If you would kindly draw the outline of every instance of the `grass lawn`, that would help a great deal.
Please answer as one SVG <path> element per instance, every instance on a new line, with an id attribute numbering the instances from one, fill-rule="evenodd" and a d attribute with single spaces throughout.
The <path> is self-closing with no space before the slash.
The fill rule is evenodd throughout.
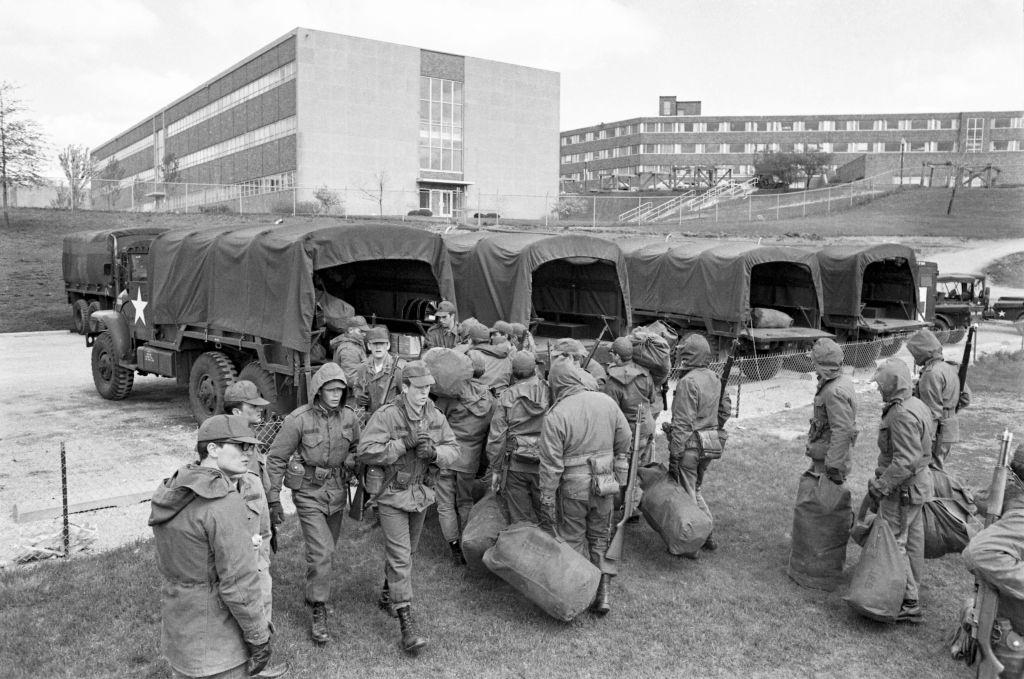
<path id="1" fill-rule="evenodd" d="M 1024 253 L 1016 253 L 997 259 L 984 268 L 983 272 L 988 277 L 988 281 L 994 284 L 1010 287 L 1024 287 Z"/>
<path id="2" fill-rule="evenodd" d="M 338 575 L 329 609 L 333 642 L 318 650 L 308 641 L 308 613 L 303 604 L 301 538 L 295 516 L 289 516 L 275 561 L 275 653 L 292 664 L 292 677 L 535 677 L 539 676 L 870 677 L 964 677 L 969 671 L 950 659 L 944 640 L 962 600 L 972 592 L 972 581 L 958 554 L 927 562 L 923 593 L 924 624 L 887 626 L 857 617 L 836 593 L 802 589 L 785 576 L 796 484 L 807 464 L 799 432 L 805 432 L 811 409 L 805 407 L 747 421 L 733 430 L 726 456 L 709 470 L 705 495 L 715 515 L 720 549 L 695 561 L 669 556 L 659 538 L 643 521 L 629 530 L 622 574 L 613 581 L 613 612 L 602 620 L 585 613 L 568 625 L 549 618 L 495 577 L 469 575 L 449 564 L 448 550 L 431 518 L 417 557 L 415 615 L 432 644 L 415 660 L 397 649 L 398 625 L 374 606 L 383 571 L 380 531 L 347 520 L 336 558 Z M 160 580 L 154 568 L 152 543 L 146 541 L 100 555 L 0 572 L 0 666 L 4 677 L 168 677 L 169 671 L 159 652 Z M 1024 357 L 1020 352 L 980 360 L 970 378 L 975 394 L 962 426 L 965 442 L 955 449 L 948 466 L 974 487 L 987 485 L 1003 427 L 1019 427 L 1024 408 L 1018 397 Z M 860 394 L 855 467 L 849 483 L 858 504 L 874 467 L 881 400 L 874 391 Z M 854 564 L 860 549 L 850 544 L 847 566 Z"/>

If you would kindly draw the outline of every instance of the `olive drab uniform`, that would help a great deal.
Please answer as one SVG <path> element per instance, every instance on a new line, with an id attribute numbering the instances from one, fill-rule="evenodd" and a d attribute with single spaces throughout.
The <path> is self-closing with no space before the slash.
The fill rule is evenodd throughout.
<path id="1" fill-rule="evenodd" d="M 559 519 L 557 532 L 568 544 L 607 574 L 615 574 L 615 564 L 604 559 L 610 537 L 611 519 L 614 500 L 619 491 L 618 483 L 612 478 L 608 494 L 600 495 L 593 489 L 598 476 L 612 474 L 613 457 L 627 460 L 631 445 L 629 425 L 621 411 L 612 399 L 603 393 L 586 389 L 582 370 L 567 358 L 555 361 L 549 373 L 553 404 L 544 417 L 539 444 L 539 480 L 541 504 L 549 506 L 557 501 Z"/>
<path id="2" fill-rule="evenodd" d="M 447 348 L 455 348 L 458 343 L 458 335 L 453 331 L 445 328 L 439 324 L 436 323 L 427 329 L 426 336 L 424 343 L 424 351 L 434 347 Z"/>
<path id="3" fill-rule="evenodd" d="M 473 490 L 481 463 L 481 456 L 487 437 L 494 401 L 489 387 L 474 377 L 463 384 L 457 397 L 439 397 L 436 402 L 437 409 L 445 416 L 457 440 L 460 452 L 459 457 L 440 472 L 436 488 L 438 517 L 445 540 L 450 543 L 459 540 L 474 503 Z"/>
<path id="4" fill-rule="evenodd" d="M 498 474 L 501 481 L 499 492 L 506 504 L 510 517 L 510 524 L 522 521 L 536 522 L 539 517 L 539 440 L 545 412 L 550 404 L 548 384 L 538 376 L 534 375 L 512 384 L 498 399 L 494 409 L 486 444 L 490 475 Z"/>
<path id="5" fill-rule="evenodd" d="M 678 379 L 672 402 L 672 415 L 669 431 L 670 474 L 677 482 L 686 487 L 693 493 L 699 507 L 710 517 L 711 513 L 700 491 L 705 471 L 710 463 L 710 459 L 702 459 L 697 432 L 702 431 L 717 430 L 719 438 L 724 440 L 723 426 L 731 414 L 731 401 L 727 396 L 721 399 L 722 383 L 718 375 L 710 369 L 711 353 L 707 340 L 701 335 L 691 334 L 680 342 L 679 357 L 683 372 Z"/>
<path id="6" fill-rule="evenodd" d="M 330 596 L 332 556 L 337 543 L 348 499 L 349 477 L 345 464 L 361 438 L 357 412 L 348 406 L 328 410 L 317 395 L 312 403 L 299 407 L 286 417 L 268 453 L 268 465 L 271 487 L 268 497 L 269 503 L 279 502 L 280 492 L 290 460 L 294 455 L 303 468 L 302 484 L 292 492 L 305 543 L 306 576 L 305 595 L 307 602 L 314 604 L 326 602 Z M 316 394 L 324 384 L 333 380 L 345 381 L 342 369 L 334 363 L 326 363 L 317 371 L 311 381 L 311 390 Z"/>
<path id="7" fill-rule="evenodd" d="M 904 600 L 917 603 L 920 579 L 923 573 L 924 543 L 923 504 L 932 498 L 933 482 L 929 466 L 934 425 L 931 411 L 918 399 L 912 396 L 909 368 L 899 359 L 889 359 L 879 367 L 875 375 L 884 404 L 877 442 L 879 453 L 875 478 L 868 483 L 880 495 L 878 515 L 889 523 L 900 549 L 907 557 L 907 582 Z"/>
<path id="8" fill-rule="evenodd" d="M 383 466 L 384 484 L 376 499 L 384 538 L 386 560 L 385 573 L 393 611 L 408 606 L 413 599 L 412 582 L 412 557 L 417 548 L 427 510 L 435 501 L 434 479 L 439 469 L 445 469 L 459 457 L 460 451 L 454 432 L 439 410 L 428 400 L 418 416 L 402 394 L 396 401 L 381 408 L 371 417 L 362 434 L 357 455 L 359 464 Z M 416 457 L 415 448 L 407 449 L 403 440 L 412 433 L 427 431 L 437 451 L 434 464 L 428 464 Z"/>
<path id="9" fill-rule="evenodd" d="M 655 421 L 661 410 L 660 394 L 648 370 L 630 360 L 620 365 L 610 367 L 607 372 L 608 376 L 602 391 L 613 399 L 617 404 L 629 423 L 634 437 L 636 432 L 638 411 L 644 406 L 644 417 L 640 424 L 641 452 L 639 458 L 639 466 L 645 466 L 651 463 L 654 449 Z"/>
<path id="10" fill-rule="evenodd" d="M 369 356 L 361 363 L 355 374 L 353 392 L 356 397 L 364 393 L 370 396 L 370 404 L 366 410 L 366 419 L 384 404 L 394 401 L 401 389 L 404 361 L 389 353 L 384 359 L 382 369 L 377 371 L 373 363 L 373 357 Z M 388 390 L 389 381 L 391 386 Z M 394 375 L 392 380 L 392 370 Z"/>
<path id="11" fill-rule="evenodd" d="M 942 344 L 930 331 L 920 330 L 908 339 L 907 348 L 914 358 L 916 363 L 922 367 L 913 393 L 932 411 L 935 422 L 938 441 L 934 444 L 932 464 L 941 470 L 952 448 L 960 439 L 958 410 L 969 406 L 971 394 L 966 384 L 961 392 L 959 382 L 958 367 L 943 360 Z"/>
<path id="12" fill-rule="evenodd" d="M 239 490 L 246 506 L 247 523 L 252 527 L 251 534 L 260 536 L 258 540 L 254 537 L 253 542 L 256 549 L 257 567 L 261 591 L 263 595 L 267 620 L 272 619 L 272 580 L 270 568 L 272 531 L 266 492 L 261 476 L 251 470 L 239 479 Z"/>
<path id="13" fill-rule="evenodd" d="M 834 481 L 843 482 L 851 470 L 852 451 L 858 435 L 856 420 L 857 409 L 855 389 L 851 377 L 842 372 L 842 350 L 836 344 L 823 342 L 815 345 L 814 361 L 819 373 L 816 392 L 813 401 L 813 411 L 808 433 L 805 454 L 812 459 L 812 471 L 817 474 L 827 474 Z"/>
<path id="14" fill-rule="evenodd" d="M 500 395 L 510 384 L 512 375 L 511 356 L 511 346 L 504 342 L 498 345 L 486 344 L 474 344 L 468 348 L 466 353 L 471 359 L 475 353 L 481 358 L 484 366 L 484 373 L 479 379 L 491 389 L 496 395 Z"/>

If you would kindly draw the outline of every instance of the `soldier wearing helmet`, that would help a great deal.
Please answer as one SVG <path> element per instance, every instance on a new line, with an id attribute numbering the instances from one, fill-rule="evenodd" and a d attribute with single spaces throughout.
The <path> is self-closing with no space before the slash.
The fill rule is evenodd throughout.
<path id="1" fill-rule="evenodd" d="M 842 372 L 843 350 L 833 339 L 823 338 L 816 341 L 811 350 L 812 364 L 818 378 L 817 387 L 813 403 L 813 413 L 808 434 L 805 454 L 812 460 L 811 473 L 825 475 L 836 484 L 842 485 L 851 470 L 852 452 L 857 436 L 856 416 L 857 412 L 855 389 L 851 377 Z"/>
<path id="2" fill-rule="evenodd" d="M 613 341 L 611 349 L 612 363 L 608 369 L 608 377 L 603 388 L 604 393 L 610 396 L 617 403 L 630 424 L 631 430 L 635 437 L 637 425 L 640 427 L 641 452 L 638 459 L 641 466 L 650 464 L 653 452 L 655 429 L 655 420 L 661 409 L 660 396 L 648 369 L 633 362 L 633 345 L 627 337 L 619 337 Z M 638 415 L 642 404 L 644 417 L 638 422 Z"/>
<path id="3" fill-rule="evenodd" d="M 390 353 L 390 337 L 386 326 L 375 326 L 366 331 L 366 341 L 370 353 L 357 368 L 354 379 L 354 404 L 365 411 L 364 421 L 383 405 L 394 400 L 399 393 L 402 380 L 402 372 L 405 362 Z"/>
<path id="4" fill-rule="evenodd" d="M 491 344 L 492 333 L 490 329 L 482 324 L 478 323 L 472 325 L 468 331 L 470 345 L 465 353 L 474 361 L 476 356 L 483 362 L 484 370 L 480 380 L 488 386 L 494 394 L 499 395 L 507 388 L 511 380 L 511 347 L 508 343 L 503 341 L 498 344 Z"/>
<path id="5" fill-rule="evenodd" d="M 267 461 L 271 488 L 268 494 L 272 522 L 277 525 L 284 521 L 284 514 L 280 500 L 280 493 L 283 482 L 291 489 L 304 539 L 306 568 L 304 599 L 312 610 L 311 638 L 320 645 L 330 640 L 327 622 L 326 603 L 330 596 L 332 555 L 336 547 L 348 498 L 348 483 L 360 434 L 359 420 L 355 410 L 344 405 L 347 380 L 342 368 L 334 363 L 325 363 L 310 380 L 310 390 L 314 395 L 311 403 L 301 406 L 288 415 L 270 448 Z"/>
<path id="6" fill-rule="evenodd" d="M 587 387 L 600 391 L 607 378 L 607 371 L 595 360 L 587 360 L 589 355 L 581 342 L 572 338 L 563 338 L 556 341 L 551 348 L 552 359 L 560 356 L 569 358 L 578 366 L 582 367 L 592 381 Z"/>
<path id="7" fill-rule="evenodd" d="M 941 343 L 929 329 L 921 329 L 909 338 L 906 344 L 908 350 L 921 370 L 913 392 L 932 411 L 936 426 L 936 441 L 934 445 L 932 465 L 941 469 L 954 444 L 960 441 L 958 412 L 970 403 L 971 393 L 967 385 L 961 390 L 957 366 L 944 360 Z"/>

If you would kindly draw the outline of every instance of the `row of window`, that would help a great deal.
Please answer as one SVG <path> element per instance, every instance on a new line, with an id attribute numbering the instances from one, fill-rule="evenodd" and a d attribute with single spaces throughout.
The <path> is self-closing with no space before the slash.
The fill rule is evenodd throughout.
<path id="1" fill-rule="evenodd" d="M 463 83 L 456 81 L 425 76 L 420 77 L 420 87 L 419 168 L 425 170 L 463 172 Z"/>
<path id="2" fill-rule="evenodd" d="M 873 120 L 847 120 L 843 121 L 825 120 L 734 121 L 692 122 L 646 122 L 563 136 L 561 140 L 562 146 L 640 133 L 674 133 L 737 132 L 787 132 L 810 131 L 861 131 L 958 130 L 958 119 L 908 119 L 886 118 Z M 989 119 L 990 129 L 1024 128 L 1024 117 L 1000 117 Z M 969 118 L 981 127 L 985 118 Z"/>
<path id="3" fill-rule="evenodd" d="M 114 160 L 120 161 L 137 153 L 153 146 L 153 138 L 151 134 L 137 142 L 117 151 L 106 158 L 96 159 L 97 166 L 102 168 L 108 163 Z"/>
<path id="4" fill-rule="evenodd" d="M 902 151 L 908 153 L 931 153 L 952 152 L 956 149 L 953 141 L 899 141 L 893 142 L 842 142 L 798 143 L 714 143 L 638 144 L 582 153 L 561 155 L 562 164 L 576 163 L 646 154 L 678 155 L 683 154 L 753 154 L 769 152 L 801 153 L 808 152 L 841 153 L 898 153 Z M 989 141 L 988 151 L 1019 151 L 1021 146 L 1017 140 Z M 969 139 L 967 146 L 968 152 L 980 152 L 983 148 L 977 143 L 973 149 Z"/>
<path id="5" fill-rule="evenodd" d="M 205 148 L 193 153 L 182 156 L 178 160 L 179 169 L 184 169 L 220 158 L 294 134 L 296 129 L 296 117 L 292 116 Z"/>
<path id="6" fill-rule="evenodd" d="M 167 128 L 167 135 L 172 136 L 213 117 L 222 112 L 254 98 L 269 90 L 295 78 L 296 68 L 295 62 L 291 62 L 259 78 L 170 124 Z"/>
<path id="7" fill-rule="evenodd" d="M 246 197 L 294 189 L 295 184 L 294 171 L 282 173 L 256 179 L 249 180 L 232 185 L 193 185 L 197 187 L 207 186 L 209 188 L 198 188 L 190 189 L 187 195 L 172 195 L 167 198 L 167 207 L 172 210 L 185 208 L 189 206 L 200 205 L 238 199 L 240 197 Z"/>

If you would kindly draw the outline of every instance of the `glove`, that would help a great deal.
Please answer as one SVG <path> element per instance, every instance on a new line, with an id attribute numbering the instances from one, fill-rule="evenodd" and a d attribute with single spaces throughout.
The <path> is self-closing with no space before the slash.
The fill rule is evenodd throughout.
<path id="1" fill-rule="evenodd" d="M 671 437 L 672 431 L 672 426 L 671 422 L 663 422 L 661 427 L 666 437 Z"/>
<path id="2" fill-rule="evenodd" d="M 272 552 L 276 554 L 278 550 L 278 531 L 276 525 L 272 522 L 270 527 L 271 529 L 271 536 L 269 544 Z"/>
<path id="3" fill-rule="evenodd" d="M 416 447 L 416 455 L 418 459 L 430 462 L 435 461 L 437 456 L 436 451 L 436 447 L 432 440 L 429 437 L 419 442 Z"/>
<path id="4" fill-rule="evenodd" d="M 828 478 L 837 485 L 842 485 L 845 480 L 845 475 L 842 470 L 834 467 L 825 467 L 825 473 Z"/>
<path id="5" fill-rule="evenodd" d="M 365 392 L 361 392 L 355 399 L 357 406 L 365 409 L 370 407 L 371 403 L 371 398 L 369 394 Z"/>
<path id="6" fill-rule="evenodd" d="M 246 646 L 249 653 L 248 666 L 248 673 L 250 677 L 258 674 L 263 671 L 269 663 L 272 654 L 270 638 L 264 644 L 252 644 L 246 641 Z"/>
<path id="7" fill-rule="evenodd" d="M 274 501 L 269 503 L 269 508 L 271 524 L 276 526 L 284 522 L 284 512 L 280 501 Z"/>
<path id="8" fill-rule="evenodd" d="M 874 502 L 878 502 L 885 496 L 876 479 L 871 479 L 868 483 L 868 494 Z"/>
<path id="9" fill-rule="evenodd" d="M 540 501 L 540 511 L 538 527 L 554 537 L 556 536 L 555 529 L 557 522 L 557 514 L 553 498 L 546 498 L 542 497 Z"/>
<path id="10" fill-rule="evenodd" d="M 417 434 L 415 431 L 411 431 L 401 439 L 404 445 L 407 452 L 410 452 L 417 448 L 418 440 Z"/>
<path id="11" fill-rule="evenodd" d="M 629 459 L 624 457 L 615 457 L 613 464 L 613 472 L 617 482 L 620 486 L 624 486 L 628 484 L 629 464 Z"/>
<path id="12" fill-rule="evenodd" d="M 354 455 L 349 454 L 345 459 L 343 463 L 344 469 L 350 472 L 356 469 L 356 461 Z"/>

